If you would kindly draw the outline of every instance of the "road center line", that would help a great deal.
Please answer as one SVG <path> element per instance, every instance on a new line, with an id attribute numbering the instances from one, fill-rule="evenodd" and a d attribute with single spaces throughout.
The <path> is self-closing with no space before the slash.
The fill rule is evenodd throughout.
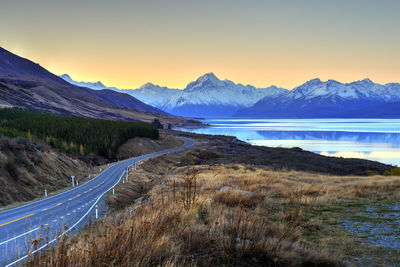
<path id="1" fill-rule="evenodd" d="M 4 226 L 6 225 L 20 220 L 34 215 L 34 213 L 29 214 L 27 215 L 14 220 L 1 224 L 0 227 Z"/>
<path id="2" fill-rule="evenodd" d="M 46 243 L 40 247 L 32 251 L 29 255 L 27 254 L 17 259 L 12 262 L 7 264 L 6 267 L 12 266 L 21 261 L 25 259 L 30 255 L 32 255 L 48 246 L 53 243 L 59 238 L 73 229 L 91 212 L 96 204 L 103 196 L 107 192 L 112 189 L 112 187 L 117 185 L 121 180 L 124 174 L 123 172 L 122 174 L 113 186 L 109 187 L 106 191 L 102 192 L 100 196 L 96 199 L 92 199 L 89 203 L 94 202 L 93 204 L 81 218 L 77 221 L 70 227 L 59 235 Z M 159 152 L 151 154 L 147 154 L 146 156 L 136 157 L 134 162 L 140 161 L 149 158 L 156 156 L 162 155 L 164 154 L 181 150 L 195 144 L 195 141 L 190 144 L 187 143 L 189 139 L 178 137 L 178 138 L 186 141 L 186 144 L 180 147 L 173 149 L 166 150 Z M 60 203 L 52 207 L 46 209 L 46 210 L 62 204 L 64 203 Z M 108 170 L 116 165 L 113 165 L 106 170 Z M 117 171 L 116 169 L 113 173 L 113 176 Z M 130 162 L 130 159 L 125 161 L 126 162 Z M 63 192 L 59 195 L 64 194 Z M 104 184 L 104 181 L 101 183 Z M 100 177 L 102 175 L 96 177 Z M 95 180 L 91 180 L 90 182 Z M 75 189 L 70 189 L 73 190 Z"/>
<path id="3" fill-rule="evenodd" d="M 48 208 L 43 209 L 42 211 L 46 211 L 53 208 L 58 206 L 64 203 L 59 203 L 55 205 Z"/>
<path id="4" fill-rule="evenodd" d="M 68 199 L 71 200 L 72 200 L 82 195 L 80 194 L 76 195 L 75 197 Z"/>

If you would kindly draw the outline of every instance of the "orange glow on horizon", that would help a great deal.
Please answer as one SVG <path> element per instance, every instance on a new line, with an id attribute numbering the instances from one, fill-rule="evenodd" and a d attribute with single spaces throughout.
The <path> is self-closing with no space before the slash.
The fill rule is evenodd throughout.
<path id="1" fill-rule="evenodd" d="M 367 78 L 378 83 L 400 82 L 400 55 L 398 30 L 400 26 L 400 2 L 393 1 L 384 5 L 373 1 L 321 1 L 317 0 L 303 1 L 292 0 L 284 1 L 259 1 L 205 0 L 200 2 L 175 0 L 133 1 L 120 0 L 116 3 L 104 0 L 98 0 L 95 5 L 89 0 L 67 2 L 18 0 L 5 2 L 0 10 L 0 31 L 2 35 L 0 46 L 12 52 L 36 62 L 57 75 L 67 73 L 76 81 L 95 82 L 100 81 L 106 85 L 124 89 L 135 89 L 148 82 L 167 87 L 183 89 L 188 83 L 211 71 L 221 80 L 228 79 L 236 83 L 249 84 L 262 88 L 273 85 L 290 89 L 316 77 L 322 80 L 334 79 L 340 82 L 350 82 Z"/>

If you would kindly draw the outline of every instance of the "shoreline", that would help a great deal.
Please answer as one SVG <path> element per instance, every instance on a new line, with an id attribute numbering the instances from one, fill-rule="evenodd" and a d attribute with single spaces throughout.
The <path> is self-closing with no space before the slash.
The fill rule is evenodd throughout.
<path id="1" fill-rule="evenodd" d="M 261 126 L 254 128 L 247 123 L 241 124 L 242 119 L 232 119 L 233 118 L 221 119 L 206 119 L 203 121 L 221 121 L 223 124 L 216 126 L 210 123 L 199 127 L 195 126 L 184 127 L 174 127 L 173 130 L 199 134 L 232 136 L 251 145 L 280 148 L 294 148 L 299 147 L 304 150 L 324 156 L 351 159 L 361 159 L 374 161 L 393 166 L 400 166 L 400 147 L 397 146 L 400 139 L 400 132 L 393 130 L 394 125 L 387 125 L 387 121 L 392 121 L 392 119 L 379 120 L 376 125 L 372 125 L 371 129 L 367 129 L 363 128 L 366 123 L 370 124 L 373 118 L 363 119 L 356 119 L 361 125 L 351 125 L 347 118 L 342 119 L 334 118 L 335 122 L 339 124 L 337 128 L 319 128 L 318 124 L 323 122 L 326 118 L 310 119 L 303 119 L 291 121 L 283 120 L 274 119 L 275 122 L 265 121 L 269 119 L 243 119 L 253 122 L 266 122 L 268 126 Z M 229 123 L 225 128 L 223 123 L 233 121 L 240 123 Z M 389 127 L 386 129 L 380 129 L 383 127 Z M 331 118 L 327 119 L 332 123 Z M 274 123 L 278 125 L 268 125 Z M 237 127 L 231 124 L 237 124 Z"/>

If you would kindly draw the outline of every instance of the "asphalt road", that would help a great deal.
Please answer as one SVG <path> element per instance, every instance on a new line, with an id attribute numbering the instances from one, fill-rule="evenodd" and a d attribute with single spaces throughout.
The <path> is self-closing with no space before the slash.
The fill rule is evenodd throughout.
<path id="1" fill-rule="evenodd" d="M 71 234 L 76 232 L 88 223 L 90 218 L 95 218 L 95 212 L 96 206 L 102 196 L 120 182 L 125 173 L 126 168 L 133 164 L 142 160 L 185 149 L 193 145 L 194 141 L 186 138 L 178 137 L 186 142 L 183 146 L 137 157 L 122 161 L 109 167 L 94 178 L 83 184 L 62 193 L 22 206 L 12 209 L 4 211 L 0 213 L 0 266 L 11 266 L 22 262 L 27 259 L 28 252 L 34 253 L 39 250 L 43 249 L 57 241 L 58 238 L 67 233 Z M 32 243 L 33 239 L 42 239 L 35 247 Z"/>

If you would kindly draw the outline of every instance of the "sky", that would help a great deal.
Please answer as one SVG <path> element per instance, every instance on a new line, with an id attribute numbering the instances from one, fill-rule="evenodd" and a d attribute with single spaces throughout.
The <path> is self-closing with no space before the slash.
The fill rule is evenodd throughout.
<path id="1" fill-rule="evenodd" d="M 313 78 L 330 79 L 347 82 L 369 78 L 377 83 L 400 82 L 400 1 L 396 0 L 290 0 L 263 1 L 253 0 L 204 0 L 200 1 L 184 0 L 145 0 L 141 1 L 125 0 L 72 0 L 68 1 L 50 0 L 2 0 L 0 4 L 0 46 L 12 52 L 36 62 L 56 74 L 69 73 L 73 79 L 80 81 L 101 81 L 106 85 L 121 88 L 136 88 L 148 82 L 172 88 L 183 88 L 191 81 L 208 72 L 214 72 L 219 78 L 262 87 L 273 85 L 291 89 Z"/>

